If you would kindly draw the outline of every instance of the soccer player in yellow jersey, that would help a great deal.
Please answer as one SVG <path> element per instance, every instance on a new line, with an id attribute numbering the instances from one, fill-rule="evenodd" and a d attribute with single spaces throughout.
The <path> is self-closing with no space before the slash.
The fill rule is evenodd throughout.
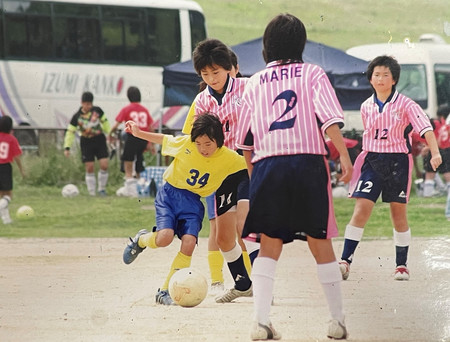
<path id="1" fill-rule="evenodd" d="M 130 264 L 146 247 L 155 248 L 169 246 L 176 234 L 181 241 L 180 250 L 174 259 L 165 282 L 156 295 L 156 302 L 165 305 L 174 305 L 168 291 L 168 285 L 171 277 L 176 270 L 190 266 L 192 256 L 202 225 L 204 214 L 204 206 L 200 199 L 211 194 L 219 188 L 225 179 L 231 175 L 246 171 L 246 164 L 242 156 L 224 146 L 224 136 L 221 121 L 214 115 L 206 114 L 195 120 L 192 129 L 191 134 L 177 137 L 156 133 L 141 131 L 134 121 L 126 121 L 125 131 L 139 138 L 162 145 L 162 154 L 175 157 L 163 175 L 165 183 L 158 192 L 155 200 L 156 216 L 156 226 L 151 233 L 144 229 L 139 231 L 124 250 L 123 259 L 126 264 Z"/>

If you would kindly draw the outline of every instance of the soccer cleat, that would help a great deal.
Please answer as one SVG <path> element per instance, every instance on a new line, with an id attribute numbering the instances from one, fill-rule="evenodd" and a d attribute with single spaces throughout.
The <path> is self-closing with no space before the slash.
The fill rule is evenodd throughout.
<path id="1" fill-rule="evenodd" d="M 141 235 L 146 234 L 149 232 L 145 229 L 141 229 L 132 240 L 131 236 L 130 238 L 130 242 L 126 247 L 123 254 L 123 260 L 125 264 L 131 264 L 137 257 L 146 247 L 143 248 L 139 246 L 138 242 Z"/>
<path id="2" fill-rule="evenodd" d="M 339 268 L 341 272 L 343 281 L 344 280 L 347 280 L 349 276 L 350 270 L 350 265 L 347 261 L 343 260 L 339 262 Z"/>
<path id="3" fill-rule="evenodd" d="M 156 301 L 157 304 L 168 305 L 175 305 L 175 304 L 170 296 L 169 292 L 166 290 L 162 290 L 158 289 L 158 291 L 155 297 Z"/>
<path id="4" fill-rule="evenodd" d="M 333 339 L 341 340 L 342 339 L 346 339 L 347 337 L 347 331 L 345 325 L 346 324 L 340 323 L 338 320 L 334 319 L 330 322 L 328 329 L 327 337 Z"/>
<path id="5" fill-rule="evenodd" d="M 404 280 L 409 280 L 409 271 L 406 266 L 402 265 L 401 266 L 397 266 L 395 271 L 394 274 L 394 279 L 397 280 L 401 281 Z"/>
<path id="6" fill-rule="evenodd" d="M 250 288 L 244 291 L 236 290 L 238 289 L 232 288 L 227 290 L 221 295 L 215 298 L 216 303 L 227 303 L 231 302 L 237 298 L 242 297 L 252 297 L 253 295 L 252 286 L 250 286 Z"/>
<path id="7" fill-rule="evenodd" d="M 258 340 L 280 340 L 281 338 L 281 334 L 276 331 L 273 327 L 271 323 L 267 326 L 256 322 L 253 323 L 250 335 L 250 336 L 253 341 Z"/>
<path id="8" fill-rule="evenodd" d="M 106 197 L 107 195 L 107 194 L 105 190 L 102 190 L 98 191 L 99 196 L 102 197 Z"/>
<path id="9" fill-rule="evenodd" d="M 209 294 L 210 296 L 214 296 L 215 297 L 219 295 L 219 294 L 224 292 L 224 283 L 222 282 L 213 282 L 210 287 Z"/>

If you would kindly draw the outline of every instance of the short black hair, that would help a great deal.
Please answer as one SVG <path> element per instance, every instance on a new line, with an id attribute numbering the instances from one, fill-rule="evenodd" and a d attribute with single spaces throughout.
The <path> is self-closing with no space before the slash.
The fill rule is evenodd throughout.
<path id="1" fill-rule="evenodd" d="M 273 18 L 266 27 L 263 37 L 263 56 L 266 63 L 279 60 L 283 61 L 294 60 L 303 62 L 302 56 L 307 39 L 306 29 L 301 20 L 294 16 L 286 13 L 287 14 L 280 14 Z"/>
<path id="2" fill-rule="evenodd" d="M 395 84 L 397 84 L 400 77 L 400 74 L 401 68 L 399 64 L 395 58 L 391 56 L 384 55 L 374 58 L 369 64 L 367 70 L 367 77 L 369 81 L 371 80 L 373 73 L 375 67 L 379 66 L 383 66 L 389 68 L 390 71 L 395 82 Z"/>
<path id="3" fill-rule="evenodd" d="M 141 100 L 141 94 L 139 88 L 138 88 L 134 86 L 130 86 L 127 91 L 127 96 L 130 102 L 140 102 Z"/>
<path id="4" fill-rule="evenodd" d="M 81 101 L 82 102 L 88 102 L 92 103 L 94 98 L 93 94 L 90 92 L 85 92 L 82 94 Z"/>
<path id="5" fill-rule="evenodd" d="M 232 70 L 232 62 L 230 53 L 228 47 L 218 39 L 206 39 L 198 43 L 193 53 L 193 62 L 194 68 L 199 76 L 201 74 L 201 70 L 208 66 L 216 65 L 220 66 L 226 70 Z"/>
<path id="6" fill-rule="evenodd" d="M 13 123 L 12 118 L 9 116 L 8 116 L 5 115 L 0 117 L 0 132 L 5 133 L 10 133 L 12 129 Z"/>
<path id="7" fill-rule="evenodd" d="M 222 124 L 220 120 L 217 115 L 209 113 L 205 113 L 197 116 L 193 124 L 191 132 L 191 141 L 194 142 L 200 136 L 206 135 L 212 140 L 216 142 L 218 148 L 222 147 L 224 143 L 224 136 Z"/>

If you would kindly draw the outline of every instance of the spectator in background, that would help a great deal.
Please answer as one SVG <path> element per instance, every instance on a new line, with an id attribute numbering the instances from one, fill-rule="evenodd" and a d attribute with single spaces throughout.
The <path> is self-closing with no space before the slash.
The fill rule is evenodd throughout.
<path id="1" fill-rule="evenodd" d="M 96 192 L 97 182 L 94 171 L 95 171 L 94 165 L 96 157 L 99 162 L 100 169 L 98 173 L 98 192 L 100 196 L 106 196 L 106 187 L 108 179 L 108 151 L 105 134 L 109 134 L 110 126 L 106 116 L 101 108 L 93 105 L 94 95 L 90 92 L 83 92 L 81 100 L 81 106 L 73 116 L 69 124 L 65 135 L 64 144 L 64 153 L 66 157 L 70 157 L 70 149 L 75 138 L 75 133 L 78 131 L 80 135 L 80 144 L 82 161 L 85 165 L 85 179 L 88 191 L 91 196 L 95 196 Z"/>
<path id="2" fill-rule="evenodd" d="M 12 222 L 9 212 L 9 204 L 12 198 L 13 180 L 12 162 L 15 161 L 23 178 L 25 176 L 20 157 L 22 153 L 20 146 L 16 137 L 11 134 L 13 122 L 10 116 L 1 116 L 0 119 L 0 214 L 3 224 L 8 224 Z"/>
<path id="3" fill-rule="evenodd" d="M 121 159 L 123 163 L 125 175 L 125 181 L 123 195 L 131 197 L 138 197 L 137 186 L 137 179 L 133 175 L 133 165 L 135 165 L 135 171 L 137 175 L 144 170 L 143 159 L 143 152 L 149 147 L 153 155 L 155 153 L 155 149 L 153 144 L 145 140 L 135 137 L 129 131 L 126 135 L 125 142 Z M 112 144 L 115 140 L 115 134 L 120 124 L 130 120 L 135 122 L 139 127 L 141 131 L 148 132 L 153 132 L 152 126 L 154 121 L 149 112 L 141 103 L 141 94 L 139 88 L 132 86 L 127 89 L 127 97 L 130 102 L 126 107 L 122 108 L 116 117 L 116 121 L 109 134 L 109 139 Z"/>

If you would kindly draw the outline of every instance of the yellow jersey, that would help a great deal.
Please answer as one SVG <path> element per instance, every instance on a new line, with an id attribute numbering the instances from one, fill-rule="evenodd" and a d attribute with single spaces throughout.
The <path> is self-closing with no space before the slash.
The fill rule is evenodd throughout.
<path id="1" fill-rule="evenodd" d="M 246 164 L 244 158 L 236 152 L 224 146 L 218 148 L 211 157 L 204 157 L 198 151 L 195 142 L 191 142 L 191 136 L 187 135 L 175 137 L 169 135 L 165 135 L 163 140 L 161 153 L 165 156 L 172 156 L 174 159 L 165 172 L 163 176 L 164 180 L 176 188 L 188 190 L 203 197 L 208 196 L 216 191 L 225 179 L 228 176 L 246 168 Z"/>

